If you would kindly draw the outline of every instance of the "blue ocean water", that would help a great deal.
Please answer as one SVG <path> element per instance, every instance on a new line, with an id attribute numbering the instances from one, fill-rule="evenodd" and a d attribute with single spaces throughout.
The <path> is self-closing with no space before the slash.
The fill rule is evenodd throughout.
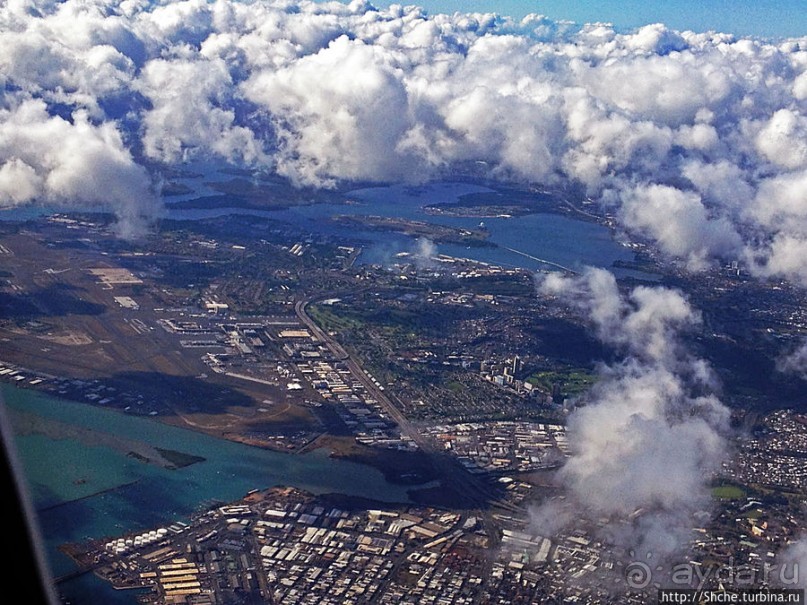
<path id="1" fill-rule="evenodd" d="M 74 567 L 73 562 L 56 550 L 60 544 L 107 536 L 117 536 L 132 530 L 151 528 L 187 518 L 204 502 L 236 500 L 252 489 L 281 485 L 292 485 L 317 493 L 335 492 L 393 502 L 410 501 L 405 487 L 388 483 L 379 471 L 366 466 L 331 458 L 322 449 L 303 455 L 290 455 L 234 443 L 158 422 L 84 404 L 57 399 L 34 391 L 2 386 L 2 392 L 8 409 L 31 413 L 72 425 L 202 457 L 207 460 L 181 469 L 170 470 L 138 461 L 108 447 L 87 445 L 75 439 L 54 439 L 37 434 L 17 436 L 16 443 L 52 570 L 55 577 L 69 573 Z M 90 574 L 60 585 L 59 589 L 76 603 L 134 603 L 133 594 L 114 590 Z M 81 498 L 74 480 L 79 476 L 86 480 L 79 489 L 96 494 Z"/>
<path id="2" fill-rule="evenodd" d="M 353 241 L 360 239 L 365 243 L 358 262 L 388 264 L 399 252 L 414 252 L 418 245 L 414 238 L 399 233 L 374 231 L 327 220 L 334 215 L 376 215 L 425 221 L 468 229 L 479 227 L 480 218 L 428 215 L 422 210 L 425 205 L 455 202 L 468 193 L 495 191 L 489 188 L 469 183 L 451 182 L 434 182 L 416 186 L 400 184 L 369 187 L 348 192 L 345 196 L 357 203 L 351 204 L 316 204 L 279 210 L 263 210 L 236 208 L 188 209 L 172 208 L 172 204 L 218 193 L 209 184 L 232 180 L 236 176 L 217 163 L 200 161 L 184 167 L 188 175 L 172 179 L 188 188 L 190 193 L 164 198 L 164 219 L 197 220 L 236 214 L 267 218 L 288 223 L 304 231 L 335 236 Z M 497 247 L 469 247 L 447 244 L 437 244 L 435 252 L 455 257 L 468 258 L 502 266 L 538 270 L 553 269 L 552 265 L 535 260 L 540 259 L 575 270 L 588 266 L 608 268 L 618 277 L 631 277 L 653 281 L 659 278 L 655 275 L 613 267 L 614 261 L 632 261 L 634 256 L 632 251 L 618 243 L 609 229 L 601 225 L 557 214 L 537 213 L 525 216 L 484 218 L 484 222 L 489 232 L 489 241 Z M 0 220 L 25 220 L 55 212 L 60 209 L 37 206 L 0 210 Z"/>
<path id="3" fill-rule="evenodd" d="M 173 219 L 194 220 L 237 214 L 263 217 L 288 223 L 302 230 L 330 235 L 352 240 L 358 238 L 368 243 L 363 250 L 358 262 L 388 264 L 399 252 L 413 252 L 418 246 L 413 238 L 403 234 L 374 231 L 336 223 L 327 219 L 337 215 L 375 215 L 424 221 L 471 230 L 479 226 L 480 218 L 430 215 L 422 211 L 425 205 L 456 202 L 462 195 L 493 190 L 468 183 L 437 182 L 415 187 L 401 185 L 379 186 L 348 192 L 347 197 L 358 203 L 351 204 L 318 204 L 270 211 L 230 208 L 200 209 L 172 209 L 169 201 L 165 217 Z M 483 218 L 489 233 L 489 241 L 498 247 L 470 247 L 448 244 L 437 244 L 436 253 L 486 262 L 506 267 L 516 267 L 531 270 L 554 268 L 535 259 L 542 259 L 577 271 L 586 265 L 608 268 L 618 276 L 631 276 L 647 280 L 656 280 L 656 275 L 612 267 L 615 261 L 633 261 L 633 252 L 618 243 L 609 229 L 601 225 L 556 214 L 538 213 L 525 216 Z"/>

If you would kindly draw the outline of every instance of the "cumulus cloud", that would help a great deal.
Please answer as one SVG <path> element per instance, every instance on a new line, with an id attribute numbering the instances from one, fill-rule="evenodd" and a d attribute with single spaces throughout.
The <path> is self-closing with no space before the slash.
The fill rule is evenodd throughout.
<path id="1" fill-rule="evenodd" d="M 618 521 L 608 526 L 608 539 L 640 552 L 662 557 L 683 546 L 694 523 L 693 514 L 709 504 L 708 482 L 725 455 L 728 411 L 714 394 L 715 382 L 707 363 L 687 353 L 679 335 L 699 323 L 699 316 L 679 291 L 659 287 L 638 287 L 623 296 L 612 274 L 604 270 L 588 269 L 581 277 L 569 278 L 554 274 L 542 279 L 539 288 L 542 294 L 555 296 L 587 316 L 601 341 L 617 347 L 626 356 L 622 362 L 600 368 L 600 379 L 570 416 L 567 426 L 572 454 L 558 475 L 577 518 L 598 519 L 605 516 Z"/>
<path id="2" fill-rule="evenodd" d="M 793 85 L 793 95 L 796 99 L 801 100 L 807 99 L 807 71 L 804 71 L 794 80 Z"/>
<path id="3" fill-rule="evenodd" d="M 376 8 L 366 1 L 257 0 L 253 2 L 188 0 L 139 1 L 68 0 L 42 3 L 7 2 L 0 6 L 0 73 L 5 123 L 26 102 L 43 103 L 48 117 L 101 134 L 117 131 L 123 152 L 142 165 L 210 156 L 261 170 L 274 170 L 301 185 L 331 186 L 341 180 L 423 181 L 469 163 L 487 167 L 492 177 L 550 184 L 581 184 L 593 199 L 614 206 L 626 229 L 658 243 L 662 251 L 697 271 L 726 256 L 745 262 L 760 275 L 807 281 L 803 265 L 781 258 L 781 248 L 798 247 L 807 237 L 797 223 L 807 202 L 792 194 L 807 166 L 807 65 L 804 39 L 773 43 L 715 33 L 677 32 L 657 23 L 623 34 L 604 24 L 577 25 L 531 14 L 520 21 L 485 13 L 430 14 L 417 7 Z M 20 186 L 4 203 L 24 203 L 46 188 L 49 167 L 24 160 L 22 151 L 6 150 L 1 175 L 5 183 L 19 178 Z"/>
<path id="4" fill-rule="evenodd" d="M 663 361 L 673 357 L 678 344 L 675 334 L 683 327 L 698 322 L 698 316 L 690 307 L 687 301 L 678 291 L 640 286 L 631 291 L 628 297 L 623 297 L 619 291 L 613 274 L 605 270 L 587 269 L 583 279 L 569 279 L 558 273 L 548 274 L 541 283 L 541 293 L 557 296 L 569 301 L 591 320 L 599 339 L 608 344 L 620 346 L 633 356 L 650 361 Z"/>
<path id="5" fill-rule="evenodd" d="M 142 142 L 147 156 L 168 163 L 184 160 L 187 150 L 204 146 L 226 160 L 235 163 L 240 162 L 251 164 L 264 159 L 262 148 L 250 129 L 235 124 L 235 111 L 229 102 L 233 83 L 223 59 L 212 60 L 176 58 L 171 60 L 158 59 L 149 62 L 141 72 L 136 87 L 152 105 L 144 117 Z"/>
<path id="6" fill-rule="evenodd" d="M 802 171 L 790 172 L 762 180 L 750 208 L 751 213 L 758 224 L 766 227 L 768 231 L 784 234 L 803 235 L 803 219 L 807 214 L 807 169 Z"/>
<path id="7" fill-rule="evenodd" d="M 386 50 L 341 36 L 315 54 L 307 56 L 280 70 L 265 70 L 254 74 L 243 86 L 247 98 L 272 114 L 279 141 L 276 157 L 279 171 L 306 185 L 326 184 L 335 177 L 350 179 L 373 179 L 381 175 L 394 180 L 407 179 L 415 167 L 405 151 L 398 150 L 410 123 L 406 91 Z"/>
<path id="8" fill-rule="evenodd" d="M 807 379 L 807 342 L 805 342 L 790 352 L 781 356 L 777 359 L 776 366 L 777 370 L 784 373 L 797 375 L 803 379 Z M 807 565 L 804 570 L 807 571 Z"/>
<path id="9" fill-rule="evenodd" d="M 711 217 L 697 192 L 685 191 L 666 185 L 653 184 L 637 187 L 625 193 L 620 211 L 621 219 L 636 231 L 647 236 L 669 255 L 686 260 L 689 267 L 694 270 L 705 268 L 711 258 L 738 254 L 742 246 L 741 238 L 730 221 L 721 217 Z"/>
<path id="10" fill-rule="evenodd" d="M 807 117 L 789 109 L 781 109 L 776 111 L 758 133 L 755 142 L 757 148 L 764 157 L 778 166 L 788 169 L 795 169 L 807 166 Z"/>
<path id="11" fill-rule="evenodd" d="M 10 207 L 33 202 L 83 207 L 92 206 L 114 211 L 120 220 L 120 229 L 124 235 L 134 235 L 153 212 L 155 202 L 146 171 L 136 163 L 124 145 L 120 134 L 112 123 L 94 125 L 83 110 L 74 112 L 69 120 L 49 114 L 43 101 L 27 100 L 14 107 L 0 110 L 0 206 Z"/>
<path id="12" fill-rule="evenodd" d="M 704 205 L 721 208 L 730 216 L 742 216 L 747 210 L 755 195 L 753 187 L 747 182 L 747 178 L 742 169 L 730 161 L 724 160 L 708 163 L 698 159 L 692 159 L 682 165 L 682 176 L 691 183 L 695 190 L 704 199 Z"/>
<path id="13" fill-rule="evenodd" d="M 807 240 L 802 238 L 783 234 L 777 234 L 765 252 L 764 260 L 760 262 L 756 259 L 753 259 L 752 269 L 754 273 L 764 276 L 787 276 L 795 279 L 803 284 L 807 284 L 807 268 L 804 261 L 807 250 Z"/>

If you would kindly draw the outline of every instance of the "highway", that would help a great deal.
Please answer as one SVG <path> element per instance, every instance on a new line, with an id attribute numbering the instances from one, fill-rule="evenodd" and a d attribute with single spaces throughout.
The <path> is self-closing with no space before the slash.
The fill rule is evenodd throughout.
<path id="1" fill-rule="evenodd" d="M 340 344 L 322 330 L 307 313 L 306 308 L 313 300 L 302 300 L 295 303 L 295 312 L 303 324 L 320 340 L 325 343 L 336 359 L 341 360 L 363 385 L 371 397 L 375 399 L 398 425 L 402 434 L 408 437 L 425 453 L 429 455 L 440 477 L 463 497 L 468 498 L 476 507 L 484 509 L 494 505 L 515 513 L 525 513 L 523 509 L 509 503 L 498 500 L 492 486 L 482 478 L 471 474 L 452 456 L 436 446 L 432 440 L 418 430 L 393 403 L 384 391 L 379 388 L 357 360 L 352 357 Z M 330 295 L 321 299 L 334 297 Z"/>
<path id="2" fill-rule="evenodd" d="M 572 269 L 555 262 L 546 260 L 529 254 L 510 247 L 503 246 L 503 248 L 509 251 L 531 259 L 543 264 L 555 267 L 572 274 L 578 274 L 578 272 Z"/>

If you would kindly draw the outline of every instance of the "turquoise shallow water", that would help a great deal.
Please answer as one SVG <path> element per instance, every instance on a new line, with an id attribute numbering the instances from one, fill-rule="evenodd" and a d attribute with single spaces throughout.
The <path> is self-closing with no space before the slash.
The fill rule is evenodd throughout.
<path id="1" fill-rule="evenodd" d="M 27 476 L 30 480 L 31 495 L 38 509 L 44 509 L 133 482 L 139 479 L 142 464 L 133 459 L 119 456 L 107 447 L 87 446 L 70 439 L 55 440 L 43 435 L 35 434 L 17 438 L 18 453 L 24 461 Z"/>
<path id="2" fill-rule="evenodd" d="M 66 574 L 74 568 L 72 562 L 57 551 L 60 544 L 162 525 L 178 519 L 185 519 L 203 504 L 212 500 L 228 501 L 240 498 L 249 490 L 277 485 L 292 485 L 317 493 L 336 492 L 394 502 L 409 501 L 405 487 L 388 483 L 380 472 L 367 466 L 329 458 L 327 452 L 319 450 L 305 455 L 288 455 L 221 440 L 202 434 L 162 424 L 150 419 L 126 415 L 118 412 L 54 398 L 32 391 L 3 386 L 2 393 L 8 407 L 70 424 L 204 457 L 206 461 L 173 471 L 140 462 L 108 447 L 87 445 L 75 439 L 54 439 L 37 434 L 17 436 L 17 447 L 43 536 L 54 576 Z M 115 591 L 90 574 L 59 586 L 61 591 L 72 598 L 74 603 L 135 603 L 132 593 Z M 86 480 L 77 485 L 78 478 Z"/>

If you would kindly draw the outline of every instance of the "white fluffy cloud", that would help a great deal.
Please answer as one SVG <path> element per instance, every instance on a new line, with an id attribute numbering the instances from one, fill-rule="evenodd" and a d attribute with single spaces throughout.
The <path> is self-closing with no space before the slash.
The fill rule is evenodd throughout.
<path id="1" fill-rule="evenodd" d="M 579 505 L 594 515 L 616 516 L 622 519 L 641 508 L 654 517 L 678 516 L 683 510 L 691 514 L 708 505 L 707 479 L 719 468 L 720 459 L 725 455 L 725 442 L 715 425 L 716 420 L 721 423 L 726 415 L 714 397 L 694 397 L 688 393 L 682 378 L 666 368 L 630 362 L 604 372 L 599 383 L 589 395 L 589 404 L 576 410 L 569 420 L 567 427 L 573 448 L 571 457 L 561 472 L 561 479 Z M 651 536 L 635 536 L 642 542 L 655 541 Z"/>
<path id="2" fill-rule="evenodd" d="M 755 274 L 765 276 L 790 276 L 803 284 L 807 284 L 807 266 L 804 261 L 807 256 L 807 239 L 800 237 L 783 234 L 777 234 L 763 255 L 763 260 L 753 259 L 751 266 Z"/>
<path id="3" fill-rule="evenodd" d="M 702 269 L 713 256 L 736 255 L 741 247 L 741 239 L 728 219 L 711 217 L 699 194 L 689 191 L 683 191 L 671 186 L 654 184 L 636 188 L 624 194 L 620 215 L 623 221 L 658 244 L 662 250 L 675 257 L 685 259 L 692 270 Z"/>
<path id="4" fill-rule="evenodd" d="M 78 110 L 68 119 L 49 115 L 43 101 L 29 100 L 7 109 L 0 109 L 0 206 L 13 206 L 34 202 L 84 206 L 90 205 L 116 211 L 124 233 L 131 233 L 140 228 L 143 218 L 152 214 L 154 201 L 146 171 L 134 162 L 113 123 L 92 124 L 85 112 Z"/>
<path id="5" fill-rule="evenodd" d="M 624 362 L 601 368 L 598 382 L 569 417 L 568 430 L 572 455 L 559 475 L 576 515 L 595 520 L 605 516 L 624 521 L 633 514 L 640 513 L 640 521 L 622 526 L 617 539 L 641 553 L 652 552 L 657 558 L 681 548 L 694 523 L 692 515 L 709 502 L 708 482 L 725 455 L 725 432 L 728 426 L 728 411 L 713 394 L 714 380 L 707 363 L 688 354 L 680 340 L 680 334 L 698 323 L 700 318 L 679 291 L 662 288 L 637 287 L 626 295 L 621 294 L 612 274 L 604 270 L 589 269 L 580 277 L 570 278 L 554 275 L 544 278 L 539 287 L 542 294 L 555 296 L 588 317 L 601 341 L 619 347 L 626 355 Z"/>
<path id="6" fill-rule="evenodd" d="M 618 345 L 635 357 L 648 361 L 660 361 L 674 357 L 678 343 L 676 333 L 681 329 L 699 321 L 699 316 L 690 307 L 687 301 L 678 291 L 660 288 L 636 287 L 627 298 L 620 295 L 614 275 L 606 270 L 588 269 L 581 279 L 570 279 L 558 274 L 550 274 L 543 278 L 540 289 L 544 294 L 557 296 L 569 301 L 590 319 L 600 340 L 611 345 Z"/>
<path id="7" fill-rule="evenodd" d="M 118 131 L 123 150 L 139 161 L 173 162 L 195 155 L 210 155 L 256 168 L 275 170 L 301 184 L 328 186 L 341 179 L 423 181 L 457 164 L 484 162 L 492 176 L 537 182 L 582 184 L 590 196 L 616 206 L 625 228 L 657 241 L 664 252 L 698 270 L 722 256 L 746 261 L 761 274 L 805 281 L 807 269 L 773 256 L 779 249 L 797 246 L 807 238 L 797 223 L 807 201 L 792 198 L 794 184 L 807 166 L 807 38 L 777 44 L 713 33 L 676 32 L 658 23 L 624 34 L 602 24 L 576 26 L 532 14 L 519 22 L 491 14 L 430 15 L 415 6 L 378 9 L 365 1 L 319 3 L 306 0 L 207 1 L 203 0 L 70 0 L 48 3 L 7 2 L 0 7 L 0 78 L 5 96 L 3 120 L 9 120 L 16 106 L 31 101 L 43 103 L 51 120 L 81 114 L 88 129 L 99 132 Z M 24 161 L 21 153 L 7 150 L 2 170 L 3 182 L 20 179 L 19 189 L 5 198 L 18 203 L 32 198 L 48 179 L 47 168 Z"/>
<path id="8" fill-rule="evenodd" d="M 791 172 L 761 180 L 757 189 L 756 195 L 750 207 L 750 211 L 757 222 L 769 231 L 784 231 L 785 234 L 802 235 L 807 228 L 804 224 L 804 219 L 807 215 L 807 169 L 801 171 Z"/>
<path id="9" fill-rule="evenodd" d="M 780 109 L 774 113 L 757 135 L 755 143 L 761 154 L 776 165 L 786 169 L 795 169 L 807 166 L 807 117 L 789 109 Z"/>
<path id="10" fill-rule="evenodd" d="M 795 349 L 788 353 L 781 356 L 777 361 L 776 367 L 778 371 L 799 376 L 804 379 L 807 379 L 807 341 Z"/>
<path id="11" fill-rule="evenodd" d="M 144 115 L 142 143 L 147 156 L 169 163 L 183 160 L 187 150 L 206 147 L 228 161 L 254 163 L 264 159 L 260 143 L 249 128 L 235 125 L 235 111 L 228 105 L 233 83 L 223 59 L 193 60 L 177 58 L 170 60 L 157 59 L 149 62 L 142 71 L 135 88 L 151 102 L 152 108 Z"/>
<path id="12" fill-rule="evenodd" d="M 305 184 L 320 184 L 336 177 L 351 179 L 373 179 L 382 174 L 391 179 L 405 180 L 415 167 L 406 153 L 397 151 L 411 123 L 406 91 L 386 50 L 341 36 L 314 55 L 309 55 L 280 70 L 264 70 L 254 74 L 243 86 L 247 98 L 271 114 L 279 141 L 276 159 L 280 171 Z"/>

